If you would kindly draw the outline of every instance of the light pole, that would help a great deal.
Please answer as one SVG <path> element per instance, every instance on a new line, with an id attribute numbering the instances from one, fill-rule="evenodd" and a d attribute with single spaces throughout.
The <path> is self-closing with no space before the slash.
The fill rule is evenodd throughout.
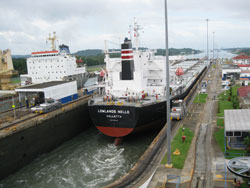
<path id="1" fill-rule="evenodd" d="M 209 49 L 208 36 L 208 23 L 209 19 L 206 19 L 207 25 L 207 62 L 208 64 L 209 56 Z"/>
<path id="2" fill-rule="evenodd" d="M 171 137 L 170 139 L 171 133 L 171 128 L 170 111 L 170 97 L 169 78 L 169 60 L 168 43 L 168 24 L 167 7 L 167 0 L 165 0 L 165 36 L 166 54 L 166 104 L 166 111 L 167 129 L 167 163 L 166 167 L 172 167 L 171 162 Z"/>
<path id="3" fill-rule="evenodd" d="M 215 32 L 213 32 L 213 64 L 214 62 L 214 36 Z"/>

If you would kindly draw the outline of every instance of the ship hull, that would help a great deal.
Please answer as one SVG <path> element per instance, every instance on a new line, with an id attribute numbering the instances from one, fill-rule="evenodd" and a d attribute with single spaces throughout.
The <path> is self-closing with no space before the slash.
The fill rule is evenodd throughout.
<path id="1" fill-rule="evenodd" d="M 116 105 L 110 105 L 106 104 L 98 105 L 97 104 L 89 105 L 90 114 L 93 121 L 98 130 L 104 134 L 111 137 L 123 137 L 133 133 L 137 133 L 143 131 L 155 129 L 162 127 L 166 122 L 166 101 L 157 102 L 155 101 L 145 106 L 137 106 L 136 103 L 129 105 L 124 106 Z M 206 69 L 205 67 L 191 85 L 181 94 L 175 96 L 170 100 L 184 99 L 188 94 L 195 84 L 200 78 Z"/>
<path id="2" fill-rule="evenodd" d="M 155 129 L 163 125 L 166 121 L 166 101 L 146 106 L 136 107 L 136 105 L 132 106 L 103 105 L 97 105 L 89 106 L 91 117 L 98 130 L 104 134 L 108 136 L 115 137 L 123 137 L 129 135 L 129 134 L 147 130 Z"/>

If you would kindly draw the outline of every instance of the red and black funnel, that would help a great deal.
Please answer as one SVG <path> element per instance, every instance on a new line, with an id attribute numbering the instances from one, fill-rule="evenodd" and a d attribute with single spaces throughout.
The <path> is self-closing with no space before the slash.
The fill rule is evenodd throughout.
<path id="1" fill-rule="evenodd" d="M 121 44 L 121 53 L 122 65 L 121 80 L 133 80 L 134 76 L 133 77 L 134 67 L 134 63 L 133 52 L 131 40 L 130 40 L 127 38 L 126 37 L 123 44 Z"/>

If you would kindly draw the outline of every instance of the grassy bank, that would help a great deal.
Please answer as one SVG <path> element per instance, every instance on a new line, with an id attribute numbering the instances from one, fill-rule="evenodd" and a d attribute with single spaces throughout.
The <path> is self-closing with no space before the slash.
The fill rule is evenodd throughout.
<path id="1" fill-rule="evenodd" d="M 196 95 L 196 96 L 194 100 L 194 103 L 206 103 L 206 99 L 208 95 L 209 94 L 200 94 Z"/>
<path id="2" fill-rule="evenodd" d="M 241 86 L 234 86 L 230 92 L 230 90 L 225 91 L 221 93 L 218 97 L 219 101 L 219 105 L 218 112 L 217 116 L 220 117 L 224 117 L 224 110 L 231 109 L 238 109 L 239 107 L 239 103 L 237 99 L 237 89 Z M 231 95 L 230 93 L 231 92 Z"/>
<path id="3" fill-rule="evenodd" d="M 87 71 L 90 72 L 98 71 L 102 70 L 103 67 L 105 67 L 105 65 L 99 65 L 95 66 L 89 66 L 87 67 Z"/>
<path id="4" fill-rule="evenodd" d="M 217 126 L 224 127 L 224 118 L 217 118 Z"/>
<path id="5" fill-rule="evenodd" d="M 194 137 L 194 132 L 187 128 L 185 128 L 184 133 L 184 134 L 186 137 L 186 139 L 184 143 L 182 141 L 182 128 L 180 128 L 172 141 L 171 146 L 171 160 L 174 168 L 182 169 L 184 165 L 184 163 L 188 153 L 192 141 L 193 135 Z M 167 162 L 167 155 L 166 153 L 161 163 L 164 164 L 168 163 Z M 173 153 L 176 149 L 176 148 L 180 150 L 180 155 L 173 155 Z"/>

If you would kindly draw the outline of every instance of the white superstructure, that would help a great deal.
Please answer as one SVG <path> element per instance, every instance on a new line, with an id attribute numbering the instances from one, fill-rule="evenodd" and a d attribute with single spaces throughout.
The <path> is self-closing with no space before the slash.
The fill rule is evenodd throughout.
<path id="1" fill-rule="evenodd" d="M 145 94 L 148 96 L 157 96 L 161 97 L 165 96 L 166 72 L 165 57 L 161 56 L 155 56 L 155 51 L 145 50 L 138 50 L 138 39 L 139 35 L 138 31 L 140 28 L 135 22 L 134 36 L 136 43 L 136 48 L 133 50 L 132 48 L 126 49 L 121 49 L 121 58 L 110 58 L 108 51 L 107 52 L 105 58 L 107 73 L 105 76 L 105 87 L 106 95 L 115 97 L 119 98 L 126 97 L 124 98 L 131 97 L 141 99 Z M 122 65 L 127 63 L 131 63 L 132 69 L 132 79 L 127 80 L 122 78 L 121 74 L 127 71 L 126 69 L 122 70 Z M 124 43 L 128 43 L 131 44 L 131 41 L 126 38 Z"/>
<path id="2" fill-rule="evenodd" d="M 54 34 L 54 37 L 47 38 L 52 41 L 52 47 L 51 51 L 47 51 L 33 52 L 31 53 L 31 57 L 27 58 L 27 68 L 28 74 L 20 77 L 30 77 L 32 84 L 36 83 L 40 83 L 54 81 L 77 80 L 84 80 L 87 76 L 86 66 L 80 66 L 77 62 L 77 58 L 70 54 L 69 47 L 65 45 L 60 45 L 58 50 L 55 49 L 54 39 L 56 38 Z M 25 83 L 23 81 L 23 86 Z"/>
<path id="3" fill-rule="evenodd" d="M 131 96 L 135 97 L 136 96 L 140 97 L 142 94 L 146 93 L 149 95 L 155 95 L 157 94 L 163 97 L 165 90 L 166 76 L 166 72 L 164 60 L 166 58 L 154 56 L 154 52 L 148 51 L 143 52 L 138 50 L 133 52 L 134 62 L 134 80 L 120 80 L 121 64 L 121 58 L 110 58 L 108 54 L 107 54 L 105 59 L 107 71 L 106 82 L 105 80 L 106 86 L 106 95 L 113 95 L 116 97 L 127 97 Z"/>

